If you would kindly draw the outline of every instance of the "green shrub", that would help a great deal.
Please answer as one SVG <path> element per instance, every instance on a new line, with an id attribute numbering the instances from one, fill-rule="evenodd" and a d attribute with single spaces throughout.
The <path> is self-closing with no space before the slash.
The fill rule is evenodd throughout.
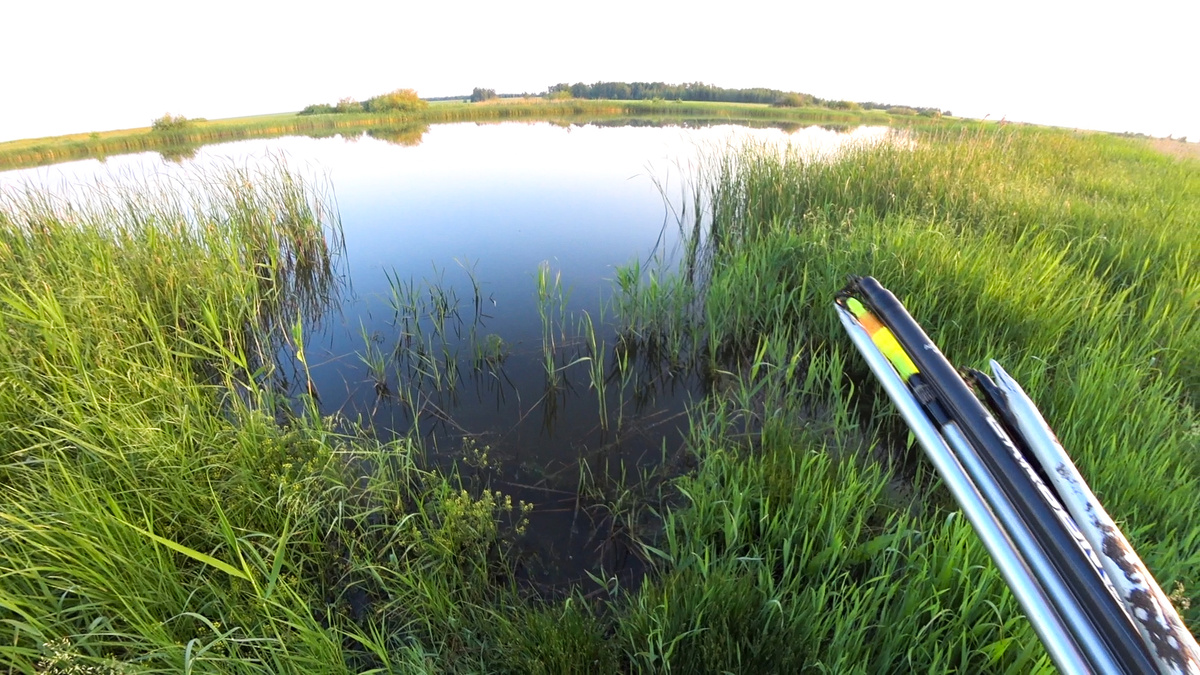
<path id="1" fill-rule="evenodd" d="M 473 91 L 469 101 L 473 102 L 480 102 L 497 98 L 496 90 L 492 89 L 485 89 L 476 87 Z"/>
<path id="2" fill-rule="evenodd" d="M 174 115 L 167 113 L 161 117 L 154 120 L 152 124 L 152 130 L 159 132 L 176 132 L 186 130 L 192 126 L 193 121 L 182 115 Z"/>
<path id="3" fill-rule="evenodd" d="M 304 115 L 329 114 L 337 112 L 334 107 L 328 104 L 322 104 L 312 104 L 304 108 L 299 114 Z"/>
<path id="4" fill-rule="evenodd" d="M 334 112 L 339 113 L 350 113 L 363 112 L 364 108 L 363 104 L 349 97 L 344 97 L 338 101 L 334 108 Z"/>
<path id="5" fill-rule="evenodd" d="M 804 107 L 810 103 L 805 96 L 793 92 L 789 92 L 778 98 L 771 104 L 776 107 Z"/>
<path id="6" fill-rule="evenodd" d="M 362 107 L 369 112 L 407 112 L 419 110 L 427 107 L 428 103 L 420 98 L 414 89 L 398 89 L 391 92 L 368 99 Z"/>

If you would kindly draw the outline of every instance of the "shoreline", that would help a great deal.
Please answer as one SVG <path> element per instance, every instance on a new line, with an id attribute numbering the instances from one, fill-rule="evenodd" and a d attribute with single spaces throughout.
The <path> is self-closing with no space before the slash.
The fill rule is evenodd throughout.
<path id="1" fill-rule="evenodd" d="M 660 101 L 578 100 L 507 103 L 436 103 L 420 111 L 402 114 L 340 113 L 309 115 L 282 113 L 209 120 L 193 120 L 183 129 L 165 132 L 146 127 L 0 142 L 0 170 L 29 168 L 69 161 L 151 151 L 178 156 L 206 144 L 239 140 L 296 135 L 320 136 L 375 129 L 409 129 L 442 123 L 524 120 L 579 122 L 629 118 L 693 119 L 790 123 L 879 124 L 900 126 L 945 123 L 934 118 L 891 114 L 881 111 L 840 111 L 817 107 L 783 108 L 760 104 Z"/>

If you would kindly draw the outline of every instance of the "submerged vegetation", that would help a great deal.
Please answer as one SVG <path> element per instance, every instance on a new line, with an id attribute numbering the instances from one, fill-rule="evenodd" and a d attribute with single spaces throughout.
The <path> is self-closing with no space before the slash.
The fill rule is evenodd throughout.
<path id="1" fill-rule="evenodd" d="M 425 465 L 418 437 L 388 438 L 339 417 L 321 417 L 310 386 L 283 391 L 271 354 L 295 355 L 306 374 L 305 332 L 331 301 L 340 242 L 336 216 L 317 187 L 282 166 L 258 173 L 237 169 L 199 179 L 185 202 L 149 185 L 64 198 L 32 189 L 6 194 L 0 204 L 0 614 L 0 658 L 16 672 L 398 672 L 1032 672 L 1052 668 L 1016 602 L 841 331 L 830 302 L 849 274 L 869 274 L 887 282 L 957 364 L 1002 360 L 1038 402 L 1086 477 L 1195 630 L 1200 626 L 1200 352 L 1200 171 L 1194 161 L 1171 159 L 1123 138 L 1013 127 L 915 129 L 909 143 L 857 148 L 820 161 L 753 146 L 712 156 L 701 166 L 679 224 L 687 234 L 679 268 L 632 263 L 616 271 L 611 305 L 615 345 L 596 336 L 605 316 L 568 316 L 558 274 L 545 265 L 534 276 L 547 386 L 555 387 L 566 368 L 585 369 L 606 416 L 605 381 L 620 383 L 636 368 L 700 377 L 708 394 L 688 411 L 686 454 L 669 476 L 637 487 L 580 475 L 580 491 L 603 494 L 613 525 L 628 533 L 649 574 L 636 588 L 598 569 L 595 590 L 545 594 L 521 582 L 515 544 L 537 508 L 471 479 L 467 469 Z M 387 362 L 400 363 L 431 392 L 455 387 L 449 334 L 468 300 L 395 274 L 391 301 L 400 342 L 389 353 L 364 333 L 364 359 L 379 395 L 391 390 Z M 466 357 L 481 371 L 502 369 L 510 348 L 499 335 L 480 334 Z M 464 441 L 464 467 L 485 467 L 489 448 Z M 472 279 L 474 314 L 485 304 L 471 264 L 459 263 Z M 580 337 L 578 357 L 562 361 L 567 332 Z"/>

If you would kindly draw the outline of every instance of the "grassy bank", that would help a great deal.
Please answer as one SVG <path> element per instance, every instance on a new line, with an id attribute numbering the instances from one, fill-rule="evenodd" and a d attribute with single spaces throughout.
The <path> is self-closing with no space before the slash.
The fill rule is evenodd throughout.
<path id="1" fill-rule="evenodd" d="M 275 392 L 271 355 L 279 349 L 303 352 L 297 334 L 331 297 L 338 223 L 317 190 L 284 167 L 261 171 L 232 169 L 197 177 L 182 201 L 175 185 L 105 186 L 70 201 L 38 192 L 7 194 L 0 208 L 0 509 L 0 619 L 5 627 L 0 656 L 8 672 L 346 672 L 407 653 L 437 648 L 435 630 L 487 598 L 504 597 L 503 585 L 496 588 L 498 522 L 513 511 L 497 494 L 463 492 L 456 482 L 415 468 L 412 445 L 403 440 L 385 444 L 315 415 L 309 399 L 283 400 Z"/>
<path id="2" fill-rule="evenodd" d="M 753 406 L 763 435 L 748 447 L 704 439 L 698 476 L 685 481 L 690 506 L 680 511 L 664 577 L 654 587 L 671 599 L 660 615 L 680 618 L 671 633 L 681 641 L 672 659 L 689 667 L 741 669 L 750 644 L 804 645 L 794 665 L 824 664 L 862 672 L 1028 672 L 1041 650 L 978 543 L 954 511 L 859 359 L 848 346 L 828 301 L 850 273 L 874 275 L 897 294 L 955 364 L 982 367 L 990 357 L 1015 368 L 1106 505 L 1123 520 L 1132 540 L 1195 630 L 1200 623 L 1200 525 L 1200 420 L 1195 409 L 1200 388 L 1200 167 L 1112 137 L 1028 129 L 918 133 L 915 148 L 883 147 L 853 151 L 833 163 L 808 162 L 757 148 L 714 158 L 699 186 L 711 219 L 696 230 L 702 242 L 686 271 L 701 280 L 693 358 L 715 370 L 732 361 L 781 368 L 793 354 L 811 370 L 774 398 L 766 394 Z M 811 551 L 781 553 L 797 532 L 830 532 L 807 521 L 838 507 L 850 528 Z M 825 464 L 798 469 L 796 433 L 822 427 Z M 812 567 L 841 554 L 843 563 L 786 590 L 787 564 Z M 697 569 L 717 560 L 725 592 L 706 592 Z M 797 484 L 820 497 L 789 514 Z M 873 635 L 866 645 L 841 646 L 864 627 Z M 811 637 L 806 631 L 820 627 L 819 616 L 834 625 Z M 787 622 L 796 607 L 806 607 L 805 618 Z M 753 639 L 737 633 L 755 623 Z"/>
<path id="3" fill-rule="evenodd" d="M 65 161 L 147 151 L 159 151 L 168 156 L 186 155 L 202 145 L 236 140 L 294 135 L 324 136 L 377 129 L 419 130 L 428 124 L 472 121 L 541 120 L 582 121 L 601 118 L 644 117 L 671 119 L 691 118 L 724 119 L 731 121 L 764 120 L 783 122 L 852 124 L 931 123 L 927 118 L 890 115 L 880 111 L 835 111 L 823 108 L 782 108 L 756 104 L 690 102 L 521 99 L 516 102 L 491 102 L 476 104 L 454 102 L 436 103 L 424 109 L 402 114 L 382 114 L 361 113 L 306 115 L 287 113 L 216 120 L 192 120 L 177 130 L 161 131 L 143 128 L 4 142 L 0 144 L 0 170 L 36 166 Z"/>
<path id="4" fill-rule="evenodd" d="M 459 477 L 422 468 L 413 439 L 382 440 L 341 420 L 320 418 L 307 396 L 281 397 L 268 355 L 298 351 L 303 378 L 303 328 L 329 302 L 338 251 L 337 222 L 318 189 L 282 167 L 256 174 L 239 168 L 198 179 L 187 202 L 169 199 L 153 185 L 64 200 L 38 192 L 6 195 L 0 206 L 0 411 L 0 657 L 15 672 L 363 672 L 1025 672 L 1049 670 L 1049 661 L 985 553 L 843 335 L 830 303 L 848 273 L 875 275 L 897 294 L 955 364 L 1000 360 L 1038 401 L 1091 484 L 1196 630 L 1200 619 L 1200 419 L 1196 412 L 1200 380 L 1200 169 L 1116 137 L 1008 127 L 977 130 L 915 130 L 913 147 L 860 148 L 826 164 L 754 148 L 710 158 L 694 186 L 703 212 L 683 223 L 696 244 L 680 270 L 619 270 L 616 307 L 626 345 L 705 376 L 712 394 L 691 411 L 687 467 L 647 503 L 613 505 L 614 518 L 632 520 L 652 508 L 663 525 L 639 539 L 653 573 L 636 592 L 600 578 L 606 592 L 539 599 L 517 583 L 510 545 L 522 523 L 522 506 Z"/>

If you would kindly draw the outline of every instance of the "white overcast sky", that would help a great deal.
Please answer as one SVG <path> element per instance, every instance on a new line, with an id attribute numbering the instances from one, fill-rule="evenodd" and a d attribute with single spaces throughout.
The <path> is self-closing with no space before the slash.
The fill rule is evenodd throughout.
<path id="1" fill-rule="evenodd" d="M 553 83 L 600 80 L 702 82 L 728 87 L 766 87 L 807 92 L 820 97 L 939 107 L 963 115 L 1200 139 L 1200 1 L 1039 2 L 894 2 L 628 1 L 610 2 L 430 0 L 418 2 L 208 0 L 204 2 L 148 1 L 0 0 L 0 140 L 143 126 L 165 112 L 211 118 L 289 111 L 347 96 L 361 99 L 400 87 L 415 88 L 423 96 L 458 95 L 480 86 L 503 92 L 540 92 Z"/>

